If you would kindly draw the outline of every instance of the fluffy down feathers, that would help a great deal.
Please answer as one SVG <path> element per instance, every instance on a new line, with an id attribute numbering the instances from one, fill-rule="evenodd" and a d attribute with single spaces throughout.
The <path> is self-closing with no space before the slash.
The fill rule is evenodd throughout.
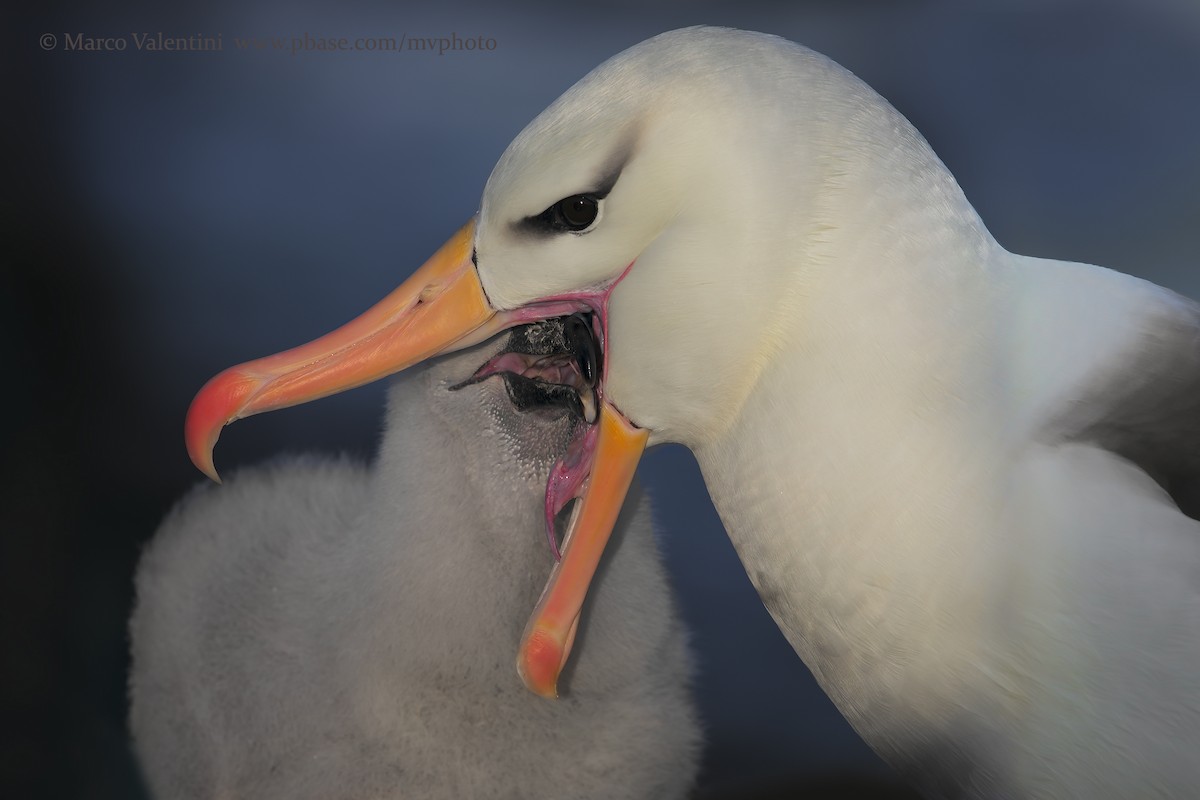
<path id="1" fill-rule="evenodd" d="M 666 798 L 683 797 L 694 779 L 700 736 L 689 692 L 690 655 L 652 536 L 649 503 L 640 492 L 629 501 L 590 599 L 558 702 L 538 698 L 524 689 L 513 667 L 517 642 L 552 563 L 539 516 L 546 473 L 572 422 L 562 412 L 515 412 L 498 377 L 458 391 L 448 390 L 491 355 L 475 350 L 404 377 L 391 392 L 388 430 L 377 465 L 369 468 L 342 459 L 290 459 L 237 474 L 223 486 L 199 487 L 170 514 L 142 559 L 137 578 L 137 606 L 132 621 L 131 724 L 138 754 L 154 794 L 164 798 L 525 798 L 529 797 Z"/>

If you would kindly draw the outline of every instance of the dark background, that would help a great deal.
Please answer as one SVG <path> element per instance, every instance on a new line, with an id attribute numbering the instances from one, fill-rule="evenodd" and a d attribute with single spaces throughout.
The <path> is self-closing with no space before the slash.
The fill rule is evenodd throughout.
<path id="1" fill-rule="evenodd" d="M 0 563 L 0 732 L 0 796 L 7 798 L 139 798 L 124 726 L 127 617 L 136 555 L 174 499 L 199 478 L 182 446 L 181 421 L 191 395 L 220 368 L 308 340 L 351 318 L 397 284 L 473 213 L 492 165 L 510 139 L 560 92 L 609 55 L 663 30 L 703 22 L 774 32 L 829 54 L 875 87 L 922 129 L 1001 243 L 1014 251 L 1105 264 L 1200 297 L 1200 2 L 939 2 L 669 3 L 648 9 L 613 1 L 601 3 L 441 3 L 435 11 L 378 3 L 331 11 L 261 1 L 170 12 L 148 4 L 6 13 L 4 60 L 6 153 L 0 355 L 3 359 Z M 888 780 L 887 773 L 835 712 L 769 620 L 735 560 L 688 451 L 671 446 L 650 452 L 639 472 L 655 496 L 671 570 L 700 654 L 699 692 L 710 734 L 703 791 L 738 796 L 774 784 L 782 797 L 817 786 Z M 381 415 L 382 385 L 242 423 L 226 434 L 216 455 L 223 470 L 285 451 L 372 452 Z M 482 53 L 326 53 L 238 52 L 234 36 L 450 36 L 494 38 L 495 50 Z M 223 33 L 220 53 L 137 53 L 129 33 L 161 31 L 168 36 Z M 63 52 L 66 34 L 127 37 L 126 53 Z M 38 37 L 56 35 L 58 49 L 43 51 Z"/>

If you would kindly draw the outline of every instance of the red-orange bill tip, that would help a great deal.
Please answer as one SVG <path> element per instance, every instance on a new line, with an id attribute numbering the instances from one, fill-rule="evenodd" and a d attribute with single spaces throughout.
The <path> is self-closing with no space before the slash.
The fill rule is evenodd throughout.
<path id="1" fill-rule="evenodd" d="M 474 220 L 463 227 L 402 285 L 362 315 L 334 331 L 300 347 L 227 369 L 209 381 L 193 399 L 185 424 L 185 442 L 193 463 L 209 477 L 218 480 L 212 452 L 223 426 L 237 419 L 306 402 L 369 383 L 443 352 L 478 342 L 481 336 L 495 332 L 489 324 L 497 315 L 488 302 L 471 258 L 474 230 Z"/>

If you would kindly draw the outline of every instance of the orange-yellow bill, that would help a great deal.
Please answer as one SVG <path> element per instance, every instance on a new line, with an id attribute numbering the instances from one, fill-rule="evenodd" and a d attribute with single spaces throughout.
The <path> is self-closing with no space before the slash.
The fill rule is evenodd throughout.
<path id="1" fill-rule="evenodd" d="M 578 310 L 575 301 L 550 298 L 525 308 L 500 313 L 489 304 L 472 259 L 474 220 L 460 230 L 402 285 L 358 318 L 309 344 L 225 370 L 209 381 L 194 398 L 185 421 L 185 440 L 192 460 L 198 468 L 217 481 L 212 452 L 222 428 L 236 419 L 309 401 L 375 381 L 435 355 L 476 344 L 514 324 Z M 528 624 L 520 646 L 517 669 L 527 686 L 538 695 L 556 697 L 558 677 L 570 652 L 582 605 L 650 433 L 631 425 L 608 401 L 602 401 L 590 470 L 565 540 L 565 549 Z"/>
<path id="2" fill-rule="evenodd" d="M 528 689 L 544 697 L 556 697 L 558 677 L 570 653 L 584 599 L 614 526 L 650 431 L 633 427 L 609 402 L 603 402 L 597 423 L 600 427 L 589 478 L 565 538 L 565 551 L 554 569 L 522 637 L 517 662 L 518 672 Z"/>
<path id="3" fill-rule="evenodd" d="M 468 222 L 404 283 L 361 316 L 317 340 L 285 352 L 232 367 L 212 378 L 193 399 L 185 424 L 185 439 L 192 462 L 212 479 L 219 481 L 211 453 L 223 427 L 236 419 L 313 400 L 377 380 L 437 354 L 478 343 L 499 331 L 505 325 L 495 324 L 496 312 L 488 302 L 471 259 L 475 223 Z"/>

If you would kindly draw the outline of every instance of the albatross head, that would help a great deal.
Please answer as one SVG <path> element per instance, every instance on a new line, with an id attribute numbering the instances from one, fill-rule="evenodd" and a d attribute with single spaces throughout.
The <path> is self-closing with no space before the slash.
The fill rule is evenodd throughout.
<path id="1" fill-rule="evenodd" d="M 735 32 L 692 29 L 654 38 L 601 65 L 550 106 L 513 141 L 495 168 L 484 191 L 475 243 L 479 278 L 489 300 L 500 309 L 535 308 L 547 298 L 585 298 L 599 320 L 606 357 L 603 390 L 607 408 L 650 434 L 652 442 L 679 441 L 693 446 L 722 425 L 747 385 L 769 315 L 729 313 L 731 307 L 768 312 L 781 264 L 753 260 L 756 242 L 778 223 L 768 216 L 789 213 L 790 198 L 761 197 L 762 131 L 744 115 L 744 93 L 757 88 L 752 62 L 783 42 Z"/>
<path id="2" fill-rule="evenodd" d="M 383 377 L 432 356 L 481 342 L 499 330 L 540 319 L 575 318 L 572 367 L 549 374 L 527 359 L 496 358 L 480 366 L 479 376 L 506 370 L 571 387 L 588 422 L 552 471 L 546 494 L 547 520 L 578 496 L 562 555 L 522 640 L 517 667 L 530 689 L 551 696 L 568 652 L 586 590 L 641 453 L 648 442 L 677 441 L 695 448 L 730 424 L 792 317 L 782 299 L 793 291 L 795 267 L 810 244 L 822 96 L 849 75 L 819 55 L 773 36 L 695 27 L 661 35 L 612 58 L 589 74 L 534 120 L 508 147 L 486 185 L 479 214 L 397 290 L 356 320 L 307 346 L 225 370 L 196 395 L 187 422 L 188 448 L 196 465 L 215 478 L 211 452 L 222 426 L 235 419 L 321 397 Z"/>

